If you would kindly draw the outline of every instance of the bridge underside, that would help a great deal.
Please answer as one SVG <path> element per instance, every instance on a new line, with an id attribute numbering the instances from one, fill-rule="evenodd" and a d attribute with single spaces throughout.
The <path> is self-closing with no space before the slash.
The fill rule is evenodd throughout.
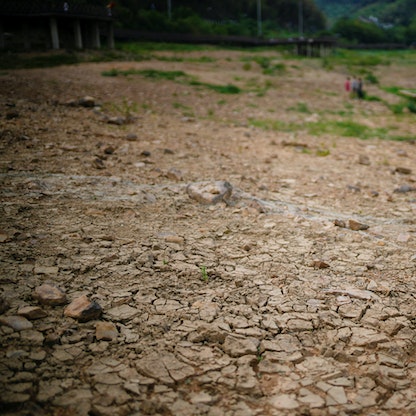
<path id="1" fill-rule="evenodd" d="M 114 48 L 114 32 L 113 21 L 108 19 L 83 18 L 74 16 L 46 15 L 42 16 L 31 17 L 17 16 L 0 16 L 0 49 L 22 50 L 41 49 L 98 49 L 104 44 L 110 48 Z"/>

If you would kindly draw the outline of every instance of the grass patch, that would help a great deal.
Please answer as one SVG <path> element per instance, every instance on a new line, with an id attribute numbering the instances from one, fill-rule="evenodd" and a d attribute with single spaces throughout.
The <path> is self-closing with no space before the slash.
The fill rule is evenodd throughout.
<path id="1" fill-rule="evenodd" d="M 163 71 L 151 69 L 137 70 L 133 69 L 127 70 L 120 70 L 113 68 L 113 69 L 100 73 L 104 76 L 116 76 L 120 75 L 124 76 L 133 75 L 139 75 L 156 80 L 168 80 L 183 83 L 192 86 L 198 86 L 213 90 L 222 94 L 237 94 L 241 92 L 240 88 L 232 84 L 222 85 L 218 85 L 200 82 L 182 71 Z"/>
<path id="2" fill-rule="evenodd" d="M 351 121 L 320 121 L 322 122 L 310 123 L 307 124 L 309 134 L 317 135 L 328 134 L 337 136 L 350 137 L 354 137 L 362 139 L 379 138 L 386 139 L 388 136 L 387 129 L 381 128 L 370 128 L 367 126 Z"/>
<path id="3" fill-rule="evenodd" d="M 294 111 L 306 114 L 310 114 L 311 112 L 307 104 L 303 102 L 300 102 L 296 104 L 296 106 L 288 108 L 288 111 Z"/>
<path id="4" fill-rule="evenodd" d="M 192 81 L 191 80 L 190 85 L 201 86 L 215 91 L 222 94 L 237 94 L 241 93 L 241 89 L 238 87 L 232 84 L 222 85 L 217 85 L 199 82 L 200 81 Z"/>
<path id="5" fill-rule="evenodd" d="M 69 54 L 64 53 L 60 54 L 43 54 L 34 56 L 25 54 L 0 54 L 0 69 L 21 69 L 42 68 L 55 67 L 65 65 L 71 65 L 79 63 L 83 61 L 75 54 Z"/>
<path id="6" fill-rule="evenodd" d="M 322 134 L 331 135 L 337 137 L 352 137 L 364 140 L 375 138 L 384 140 L 405 141 L 411 141 L 416 138 L 412 136 L 398 136 L 390 134 L 388 128 L 373 128 L 351 121 L 335 121 L 325 120 L 317 122 L 312 122 L 299 124 L 295 123 L 286 123 L 279 120 L 274 120 L 266 119 L 262 120 L 254 119 L 249 119 L 249 125 L 266 130 L 288 132 L 305 131 L 309 134 L 320 137 Z M 328 156 L 327 149 L 322 149 L 316 154 L 319 156 Z"/>

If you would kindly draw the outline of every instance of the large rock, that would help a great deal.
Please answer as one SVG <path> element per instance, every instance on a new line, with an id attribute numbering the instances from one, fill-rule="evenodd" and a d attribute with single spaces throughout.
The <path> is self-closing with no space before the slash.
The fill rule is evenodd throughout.
<path id="1" fill-rule="evenodd" d="M 34 297 L 38 300 L 41 304 L 54 306 L 63 305 L 67 303 L 67 299 L 66 295 L 63 290 L 53 285 L 47 284 L 43 284 L 35 289 Z"/>
<path id="2" fill-rule="evenodd" d="M 231 196 L 233 188 L 229 182 L 225 181 L 217 181 L 213 182 L 199 182 L 187 185 L 187 192 L 190 198 L 195 200 L 199 203 L 209 205 L 218 203 L 222 201 L 227 201 Z"/>
<path id="3" fill-rule="evenodd" d="M 90 301 L 86 295 L 82 296 L 74 300 L 65 308 L 64 313 L 65 316 L 71 317 L 81 322 L 86 322 L 100 317 L 102 313 L 102 308 L 98 303 L 94 301 Z"/>

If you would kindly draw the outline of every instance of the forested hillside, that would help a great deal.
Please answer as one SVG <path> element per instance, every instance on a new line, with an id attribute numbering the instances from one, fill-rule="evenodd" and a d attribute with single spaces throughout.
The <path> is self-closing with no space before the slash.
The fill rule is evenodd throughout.
<path id="1" fill-rule="evenodd" d="M 256 33 L 257 28 L 256 24 L 258 17 L 258 0 L 213 0 L 201 2 L 200 0 L 118 0 L 116 8 L 120 23 L 125 27 L 147 30 L 181 31 L 191 33 L 196 33 L 209 30 L 222 34 L 231 34 L 252 35 Z M 261 5 L 261 15 L 265 31 L 270 35 L 297 33 L 299 28 L 299 0 L 262 0 Z M 302 0 L 302 20 L 304 32 L 313 33 L 326 28 L 326 20 L 324 15 L 313 0 Z M 166 21 L 167 16 L 170 22 Z"/>
<path id="2" fill-rule="evenodd" d="M 396 25 L 409 25 L 416 19 L 416 0 L 347 0 L 343 1 L 337 0 L 314 0 L 320 9 L 321 8 L 331 21 L 341 18 L 352 18 L 373 16 L 386 23 L 390 23 Z"/>

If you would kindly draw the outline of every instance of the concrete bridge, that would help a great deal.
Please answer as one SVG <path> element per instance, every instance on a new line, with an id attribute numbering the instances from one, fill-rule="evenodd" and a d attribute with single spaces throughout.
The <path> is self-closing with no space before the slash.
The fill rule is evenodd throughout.
<path id="1" fill-rule="evenodd" d="M 87 5 L 85 1 L 79 0 L 0 0 L 0 49 L 18 49 L 29 50 L 34 48 L 39 49 L 59 49 L 64 48 L 69 49 L 100 48 L 103 40 L 109 48 L 114 48 L 114 19 L 111 8 L 106 7 L 105 0 L 89 0 Z"/>

